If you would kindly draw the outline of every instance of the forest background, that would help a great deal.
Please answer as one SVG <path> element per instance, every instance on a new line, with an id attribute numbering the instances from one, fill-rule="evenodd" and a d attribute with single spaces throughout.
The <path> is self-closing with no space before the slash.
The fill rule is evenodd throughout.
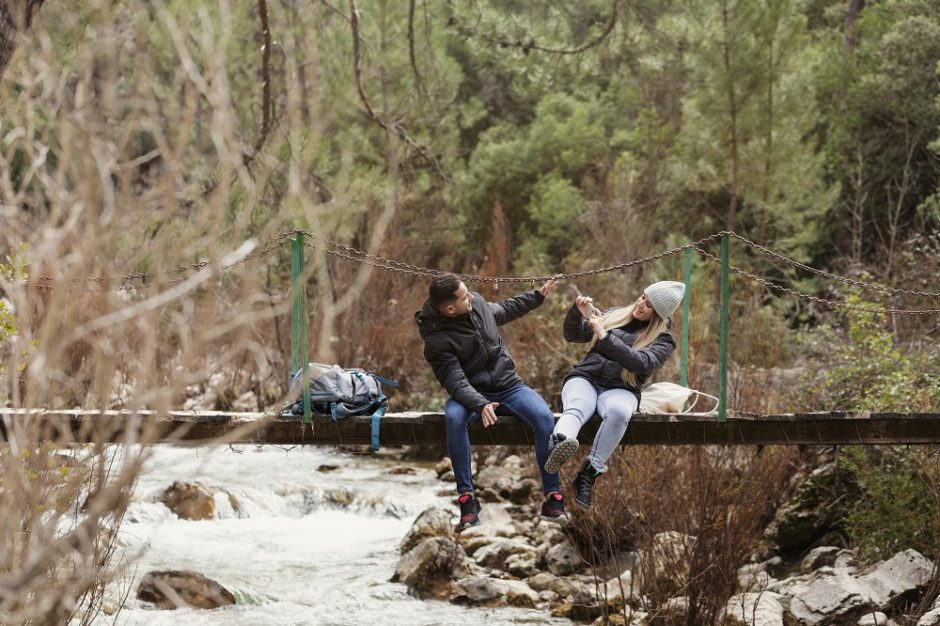
<path id="1" fill-rule="evenodd" d="M 494 276 L 530 276 L 587 270 L 645 257 L 727 229 L 805 264 L 889 288 L 868 290 L 809 272 L 734 240 L 731 264 L 815 298 L 798 297 L 736 276 L 732 279 L 730 408 L 751 411 L 831 410 L 937 411 L 940 407 L 940 316 L 867 314 L 838 304 L 895 309 L 937 309 L 937 299 L 891 289 L 937 292 L 940 269 L 940 12 L 936 0 L 808 0 L 362 1 L 75 1 L 21 0 L 0 10 L 0 197 L 2 397 L 11 406 L 180 408 L 193 388 L 214 380 L 211 408 L 228 411 L 248 391 L 262 410 L 282 404 L 290 369 L 289 250 L 276 237 L 297 227 L 315 233 L 306 276 L 311 359 L 373 370 L 401 381 L 392 409 L 438 410 L 446 397 L 424 363 L 412 315 L 426 298 L 426 276 L 387 272 L 325 252 L 327 240 L 424 267 Z M 576 292 L 592 295 L 602 306 L 625 304 L 653 280 L 681 279 L 681 254 L 563 284 L 538 311 L 505 328 L 504 336 L 524 379 L 559 409 L 560 382 L 584 349 L 561 341 L 560 322 Z M 714 393 L 718 335 L 716 264 L 696 253 L 691 293 L 689 384 Z M 198 263 L 221 258 L 251 237 L 263 243 L 257 252 L 223 272 Z M 470 284 L 494 300 L 529 286 Z M 936 511 L 936 488 L 918 493 Z M 676 358 L 661 378 L 677 380 Z"/>

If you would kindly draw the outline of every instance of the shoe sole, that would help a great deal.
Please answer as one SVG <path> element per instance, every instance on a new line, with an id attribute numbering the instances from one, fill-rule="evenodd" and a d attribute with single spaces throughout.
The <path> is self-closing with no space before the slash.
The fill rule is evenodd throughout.
<path id="1" fill-rule="evenodd" d="M 557 517 L 553 517 L 542 515 L 539 516 L 541 520 L 546 522 L 555 523 L 563 526 L 569 523 L 570 519 L 567 513 Z"/>
<path id="2" fill-rule="evenodd" d="M 558 472 L 563 463 L 572 457 L 577 451 L 579 444 L 577 440 L 573 438 L 568 438 L 558 443 L 554 448 L 550 454 L 544 465 L 545 471 L 550 474 Z"/>

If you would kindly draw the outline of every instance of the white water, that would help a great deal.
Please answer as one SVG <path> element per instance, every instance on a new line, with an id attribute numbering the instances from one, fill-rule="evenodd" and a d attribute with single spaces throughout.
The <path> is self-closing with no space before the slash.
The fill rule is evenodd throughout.
<path id="1" fill-rule="evenodd" d="M 362 457 L 311 447 L 286 451 L 271 447 L 186 448 L 159 446 L 140 480 L 120 534 L 123 552 L 132 562 L 122 583 L 111 588 L 110 604 L 122 607 L 115 617 L 100 616 L 96 624 L 159 625 L 335 625 L 364 624 L 388 626 L 487 624 L 571 624 L 566 620 L 553 619 L 544 611 L 513 609 L 473 609 L 436 601 L 421 601 L 409 596 L 404 585 L 389 582 L 399 557 L 398 544 L 420 512 L 431 506 L 452 507 L 450 498 L 434 495 L 449 485 L 439 482 L 431 468 L 417 466 L 415 474 L 391 474 L 389 470 L 404 463 L 386 458 Z M 140 578 L 151 570 L 191 569 L 213 579 L 236 595 L 237 605 L 213 610 L 156 610 L 134 599 Z M 162 491 L 176 480 L 198 482 L 216 492 L 217 519 L 206 521 L 181 521 L 159 501 Z M 339 465 L 338 471 L 318 472 L 320 465 Z M 238 511 L 232 507 L 228 493 L 238 501 Z M 352 500 L 348 506 L 335 503 Z"/>

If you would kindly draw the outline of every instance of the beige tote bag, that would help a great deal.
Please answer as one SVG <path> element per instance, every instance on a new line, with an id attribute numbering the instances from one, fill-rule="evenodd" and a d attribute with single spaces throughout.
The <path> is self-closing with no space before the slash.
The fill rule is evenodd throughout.
<path id="1" fill-rule="evenodd" d="M 718 399 L 714 396 L 670 382 L 659 382 L 650 385 L 641 392 L 641 398 L 639 412 L 646 414 L 669 413 L 679 414 L 684 413 L 691 413 L 699 400 L 704 397 L 715 401 L 715 407 L 704 413 L 713 413 L 717 408 Z"/>

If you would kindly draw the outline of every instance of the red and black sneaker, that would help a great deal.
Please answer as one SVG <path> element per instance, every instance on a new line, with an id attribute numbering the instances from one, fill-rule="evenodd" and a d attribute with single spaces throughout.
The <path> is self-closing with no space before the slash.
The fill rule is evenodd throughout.
<path id="1" fill-rule="evenodd" d="M 548 495 L 545 501 L 542 505 L 541 510 L 540 519 L 545 521 L 558 523 L 564 525 L 569 521 L 569 516 L 565 509 L 564 498 L 560 493 L 555 492 Z"/>
<path id="2" fill-rule="evenodd" d="M 478 499 L 472 493 L 465 493 L 458 496 L 458 501 L 460 508 L 460 520 L 456 529 L 458 532 L 470 526 L 475 526 L 480 524 L 480 513 L 482 509 Z"/>

